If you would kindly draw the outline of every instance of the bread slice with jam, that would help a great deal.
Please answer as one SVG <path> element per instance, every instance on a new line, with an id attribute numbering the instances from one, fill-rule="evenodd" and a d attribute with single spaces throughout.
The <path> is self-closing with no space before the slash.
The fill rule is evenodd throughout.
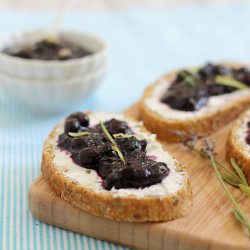
<path id="1" fill-rule="evenodd" d="M 53 129 L 45 143 L 42 158 L 42 174 L 56 194 L 73 205 L 96 216 L 100 216 L 120 221 L 133 221 L 137 222 L 154 221 L 168 221 L 186 215 L 192 206 L 192 194 L 188 176 L 179 162 L 172 158 L 169 154 L 156 139 L 155 135 L 148 132 L 141 123 L 130 119 L 126 116 L 99 112 L 91 113 L 84 113 L 78 112 L 71 115 Z"/>
<path id="2" fill-rule="evenodd" d="M 235 123 L 232 128 L 229 135 L 227 145 L 227 155 L 230 160 L 232 157 L 243 171 L 247 179 L 248 183 L 250 183 L 250 110 L 245 111 Z"/>
<path id="3" fill-rule="evenodd" d="M 178 135 L 174 132 L 181 131 L 187 135 L 194 134 L 205 136 L 211 134 L 237 117 L 243 111 L 250 107 L 250 71 L 245 64 L 220 63 L 215 65 L 211 64 L 206 64 L 205 66 L 180 70 L 168 73 L 146 89 L 140 103 L 141 113 L 141 117 L 146 128 L 152 132 L 157 134 L 158 138 L 166 141 L 175 142 L 179 140 Z"/>

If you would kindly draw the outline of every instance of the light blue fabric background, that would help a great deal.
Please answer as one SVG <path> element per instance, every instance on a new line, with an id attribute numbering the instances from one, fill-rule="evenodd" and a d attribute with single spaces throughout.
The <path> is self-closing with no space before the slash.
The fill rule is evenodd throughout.
<path id="1" fill-rule="evenodd" d="M 112 63 L 106 78 L 101 87 L 74 110 L 100 110 L 120 112 L 137 100 L 142 94 L 143 89 L 156 78 L 165 72 L 174 68 L 217 60 L 250 61 L 250 4 L 225 7 L 188 7 L 179 9 L 159 10 L 145 10 L 133 9 L 108 13 L 104 12 L 82 13 L 77 12 L 67 15 L 64 24 L 64 28 L 88 31 L 101 36 L 110 44 Z M 40 117 L 29 113 L 24 110 L 0 89 L 0 249 L 93 249 L 125 249 L 117 246 L 72 233 L 46 225 L 32 217 L 28 209 L 27 197 L 29 184 L 40 174 L 40 157 L 44 140 L 54 125 L 67 114 L 63 114 L 56 117 Z M 20 13 L 3 9 L 0 13 L 0 35 L 13 31 L 42 27 L 46 27 L 51 23 L 52 13 Z"/>

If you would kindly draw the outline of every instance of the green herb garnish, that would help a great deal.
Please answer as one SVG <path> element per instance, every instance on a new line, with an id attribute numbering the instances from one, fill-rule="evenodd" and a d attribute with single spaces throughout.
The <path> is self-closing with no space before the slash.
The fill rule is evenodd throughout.
<path id="1" fill-rule="evenodd" d="M 83 131 L 81 132 L 75 132 L 77 133 L 73 132 L 69 132 L 68 135 L 72 137 L 77 137 L 86 136 L 90 134 L 89 132 Z"/>
<path id="2" fill-rule="evenodd" d="M 250 196 L 250 186 L 247 182 L 246 178 L 243 172 L 237 164 L 234 159 L 230 159 L 231 166 L 232 166 L 235 171 L 235 172 L 229 167 L 223 164 L 216 160 L 215 153 L 213 153 L 215 162 L 220 169 L 220 174 L 223 180 L 227 182 L 229 184 L 240 189 L 243 192 L 249 196 Z M 190 148 L 189 149 L 199 154 L 203 157 L 209 157 L 208 152 L 213 152 L 213 146 L 210 140 L 210 143 L 209 140 L 205 138 L 204 141 L 204 145 L 202 149 L 198 149 L 194 147 L 191 149 L 188 145 L 184 145 Z M 221 171 L 224 170 L 223 172 Z"/>
<path id="3" fill-rule="evenodd" d="M 114 145 L 113 147 L 112 145 L 112 150 L 116 152 L 117 152 L 117 153 L 119 157 L 122 161 L 124 164 L 125 166 L 125 161 L 123 156 L 121 152 L 118 147 L 119 146 Z"/>
<path id="4" fill-rule="evenodd" d="M 199 70 L 199 67 L 190 67 L 192 68 L 188 68 L 188 71 L 193 74 L 197 74 Z"/>
<path id="5" fill-rule="evenodd" d="M 135 137 L 136 139 L 136 135 L 134 134 L 129 134 L 120 133 L 116 134 L 113 134 L 113 137 L 116 138 L 130 138 Z"/>
<path id="6" fill-rule="evenodd" d="M 250 187 L 243 172 L 237 164 L 234 159 L 231 159 L 230 162 L 235 171 L 235 172 L 229 167 L 219 162 L 216 158 L 216 154 L 214 151 L 214 142 L 206 138 L 203 141 L 203 146 L 199 149 L 195 147 L 196 143 L 199 138 L 200 137 L 196 135 L 191 133 L 191 135 L 187 135 L 179 131 L 173 131 L 180 139 L 183 145 L 188 148 L 188 149 L 197 153 L 201 156 L 207 158 L 208 158 L 208 152 L 213 153 L 215 162 L 221 170 L 225 170 L 221 173 L 222 178 L 229 184 L 236 187 L 241 189 L 242 190 L 247 190 L 246 194 L 248 194 L 250 190 L 249 191 Z M 241 187 L 244 186 L 243 188 Z"/>
<path id="7" fill-rule="evenodd" d="M 113 149 L 116 153 L 117 151 L 117 154 L 124 164 L 125 166 L 125 161 L 123 156 L 117 144 L 114 140 L 113 138 L 106 128 L 103 122 L 100 122 L 100 125 L 102 130 L 107 137 L 113 145 L 112 147 L 112 151 Z"/>
<path id="8" fill-rule="evenodd" d="M 234 159 L 231 158 L 230 160 L 231 164 L 235 170 L 237 174 L 239 177 L 241 184 L 248 185 L 246 178 L 243 172 L 239 166 L 237 164 Z"/>
<path id="9" fill-rule="evenodd" d="M 235 217 L 248 231 L 250 234 L 250 222 L 244 213 L 240 208 L 238 204 L 234 198 L 225 184 L 221 175 L 217 167 L 214 156 L 212 155 L 209 156 L 212 165 L 215 171 L 217 177 L 222 186 L 230 201 L 233 206 L 233 210 Z"/>
<path id="10" fill-rule="evenodd" d="M 216 76 L 215 79 L 216 84 L 232 87 L 239 89 L 243 89 L 248 88 L 248 86 L 242 82 L 234 79 L 232 77 L 228 76 L 224 76 L 218 75 L 220 76 Z"/>
<path id="11" fill-rule="evenodd" d="M 183 83 L 188 84 L 193 87 L 194 86 L 196 85 L 196 79 L 197 81 L 196 76 L 196 74 L 188 74 L 188 72 L 184 71 L 183 71 L 178 74 L 182 76 L 180 77 L 183 77 L 183 81 L 184 79 Z"/>
<path id="12" fill-rule="evenodd" d="M 229 175 L 221 172 L 221 175 L 224 181 L 225 181 L 229 184 L 240 189 L 243 192 L 249 196 L 250 196 L 250 187 L 243 172 L 234 159 L 231 158 L 230 161 L 231 165 L 235 171 L 234 173 L 230 168 L 220 163 L 215 159 L 216 164 L 227 172 Z"/>
<path id="13" fill-rule="evenodd" d="M 234 198 L 225 184 L 225 182 L 233 186 L 239 188 L 243 192 L 249 196 L 250 196 L 250 187 L 246 180 L 246 177 L 233 158 L 230 162 L 235 171 L 233 171 L 228 167 L 221 163 L 216 160 L 216 153 L 214 150 L 215 143 L 207 138 L 203 139 L 203 145 L 199 148 L 195 147 L 198 137 L 194 134 L 190 136 L 185 135 L 179 131 L 175 131 L 175 133 L 180 139 L 183 145 L 188 148 L 188 149 L 197 153 L 201 156 L 209 159 L 217 177 L 219 181 L 230 201 L 233 207 L 233 212 L 235 217 L 248 231 L 250 234 L 250 221 L 245 214 L 240 208 L 239 205 Z"/>

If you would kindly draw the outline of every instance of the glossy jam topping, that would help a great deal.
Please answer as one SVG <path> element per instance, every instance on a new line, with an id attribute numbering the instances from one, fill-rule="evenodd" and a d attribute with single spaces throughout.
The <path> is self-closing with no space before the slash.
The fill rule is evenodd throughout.
<path id="1" fill-rule="evenodd" d="M 39 41 L 31 45 L 21 45 L 18 47 L 10 47 L 3 50 L 3 52 L 9 55 L 26 59 L 52 60 L 65 60 L 77 58 L 80 58 L 91 54 L 91 52 L 86 49 L 75 44 L 71 42 L 61 39 L 46 39 Z"/>
<path id="2" fill-rule="evenodd" d="M 221 95 L 231 93 L 238 90 L 237 84 L 243 84 L 246 86 L 250 86 L 250 70 L 247 68 L 233 68 L 220 65 L 207 64 L 203 67 L 198 69 L 192 70 L 184 70 L 179 72 L 170 87 L 166 91 L 162 98 L 161 97 L 161 102 L 167 104 L 172 108 L 177 110 L 186 111 L 194 111 L 198 110 L 202 107 L 207 104 L 209 97 Z M 232 86 L 232 81 L 234 81 Z"/>
<path id="3" fill-rule="evenodd" d="M 98 174 L 103 180 L 103 187 L 107 190 L 114 188 L 118 189 L 125 188 L 142 188 L 161 182 L 169 173 L 169 169 L 166 163 L 156 161 L 146 155 L 146 151 L 147 141 L 137 139 L 133 132 L 126 122 L 115 119 L 113 119 L 103 122 L 104 126 L 114 141 L 112 143 L 103 129 L 100 124 L 90 127 L 89 126 L 89 118 L 86 114 L 78 112 L 70 115 L 66 120 L 65 123 L 64 133 L 59 136 L 58 147 L 69 152 L 73 161 L 80 166 L 83 167 L 96 170 Z M 114 142 L 124 158 L 122 159 L 114 148 Z M 73 133 L 78 133 L 78 137 Z"/>
<path id="4" fill-rule="evenodd" d="M 248 128 L 247 133 L 247 134 L 245 139 L 247 144 L 250 145 L 250 120 L 247 124 L 247 130 Z"/>

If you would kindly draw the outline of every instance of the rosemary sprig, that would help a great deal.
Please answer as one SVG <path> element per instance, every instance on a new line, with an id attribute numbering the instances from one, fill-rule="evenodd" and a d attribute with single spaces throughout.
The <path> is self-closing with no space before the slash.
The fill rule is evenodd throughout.
<path id="1" fill-rule="evenodd" d="M 243 89 L 248 88 L 248 86 L 242 82 L 234 79 L 232 77 L 228 76 L 224 76 L 218 75 L 220 76 L 216 76 L 215 79 L 216 84 L 223 85 L 236 88 L 239 89 Z"/>
<path id="2" fill-rule="evenodd" d="M 115 151 L 124 164 L 125 166 L 125 160 L 123 156 L 123 155 L 119 149 L 118 145 L 117 144 L 114 140 L 113 138 L 106 128 L 103 122 L 101 120 L 100 125 L 102 130 L 107 137 L 113 145 L 112 148 L 113 151 Z"/>
<path id="3" fill-rule="evenodd" d="M 86 136 L 90 134 L 91 133 L 84 131 L 80 131 L 82 132 L 75 132 L 77 133 L 73 132 L 69 132 L 68 135 L 72 137 L 77 137 Z"/>

